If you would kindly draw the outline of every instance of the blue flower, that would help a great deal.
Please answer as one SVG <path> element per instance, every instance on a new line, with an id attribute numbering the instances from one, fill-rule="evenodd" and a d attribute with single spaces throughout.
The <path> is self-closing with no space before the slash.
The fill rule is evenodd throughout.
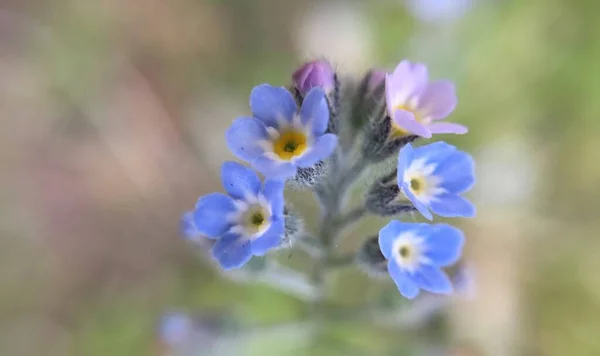
<path id="1" fill-rule="evenodd" d="M 379 231 L 379 245 L 382 253 L 388 261 L 388 272 L 396 284 L 401 294 L 406 298 L 413 299 L 418 295 L 421 289 L 434 293 L 445 294 L 450 294 L 453 290 L 451 281 L 441 268 L 455 263 L 460 257 L 464 241 L 464 236 L 461 230 L 446 224 L 404 223 L 397 221 L 392 221 Z"/>
<path id="2" fill-rule="evenodd" d="M 443 217 L 473 217 L 475 213 L 475 208 L 472 203 L 460 195 L 470 189 L 474 183 L 474 162 L 470 155 L 444 142 L 436 142 L 422 147 L 414 148 L 409 144 L 402 148 L 399 154 L 397 178 L 397 183 L 403 193 L 413 204 L 421 214 L 429 220 L 433 217 L 431 212 Z"/>
<path id="3" fill-rule="evenodd" d="M 253 255 L 263 255 L 269 250 L 279 245 L 284 233 L 284 200 L 283 196 L 284 182 L 276 180 L 266 180 L 263 185 L 255 172 L 236 162 L 225 162 L 222 166 L 221 173 L 223 185 L 228 194 L 214 193 L 203 196 L 198 201 L 192 216 L 196 228 L 199 233 L 209 238 L 218 239 L 212 250 L 212 255 L 224 269 L 238 268 L 245 264 Z"/>
<path id="4" fill-rule="evenodd" d="M 329 110 L 326 98 L 322 89 L 317 87 L 311 89 L 306 96 L 299 111 L 295 101 L 290 92 L 282 87 L 275 87 L 268 84 L 257 85 L 251 92 L 249 103 L 254 117 L 245 117 L 236 119 L 226 133 L 227 145 L 236 157 L 248 162 L 267 177 L 273 179 L 285 179 L 295 176 L 298 168 L 307 168 L 326 158 L 332 154 L 337 144 L 337 136 L 326 132 L 329 120 Z"/>

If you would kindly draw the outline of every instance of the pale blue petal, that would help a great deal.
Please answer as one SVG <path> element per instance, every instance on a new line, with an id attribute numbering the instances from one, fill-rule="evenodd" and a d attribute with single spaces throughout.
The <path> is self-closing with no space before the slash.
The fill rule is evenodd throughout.
<path id="1" fill-rule="evenodd" d="M 420 288 L 433 293 L 444 294 L 451 294 L 453 290 L 452 283 L 448 277 L 439 267 L 431 265 L 421 265 L 418 269 L 412 276 L 414 281 Z"/>
<path id="2" fill-rule="evenodd" d="M 443 194 L 438 196 L 430 202 L 430 209 L 436 214 L 443 217 L 463 217 L 470 218 L 475 216 L 476 209 L 474 205 L 468 200 L 458 195 L 447 194 Z"/>
<path id="3" fill-rule="evenodd" d="M 402 190 L 408 199 L 412 202 L 414 206 L 426 219 L 431 220 L 433 219 L 433 217 L 427 206 L 424 205 L 412 192 L 409 187 L 407 182 L 402 183 Z"/>
<path id="4" fill-rule="evenodd" d="M 254 255 L 261 256 L 265 254 L 270 250 L 280 245 L 282 238 L 284 234 L 284 221 L 282 217 L 272 220 L 271 225 L 268 230 L 258 237 L 251 242 L 251 250 Z"/>
<path id="5" fill-rule="evenodd" d="M 264 124 L 259 120 L 252 118 L 237 118 L 226 132 L 226 142 L 228 147 L 237 158 L 247 161 L 250 161 L 263 154 L 264 150 L 258 143 L 259 141 L 267 139 L 268 135 Z"/>
<path id="6" fill-rule="evenodd" d="M 333 134 L 326 134 L 319 137 L 315 141 L 306 153 L 305 153 L 295 161 L 296 165 L 302 168 L 306 168 L 310 167 L 314 165 L 318 162 L 327 158 L 333 153 L 337 145 L 338 141 L 338 137 Z"/>
<path id="7" fill-rule="evenodd" d="M 252 256 L 251 245 L 249 241 L 240 237 L 239 235 L 230 233 L 225 235 L 219 239 L 213 247 L 212 252 L 213 258 L 216 259 L 223 269 L 228 270 L 238 268 L 242 266 L 249 261 Z"/>
<path id="8" fill-rule="evenodd" d="M 271 206 L 271 210 L 272 216 L 279 217 L 283 217 L 284 203 L 284 189 L 285 185 L 284 181 L 278 180 L 269 180 L 271 179 L 265 181 L 263 189 L 263 194 Z"/>
<path id="9" fill-rule="evenodd" d="M 290 122 L 293 118 L 297 110 L 297 106 L 293 97 L 289 91 L 282 87 L 275 87 L 269 84 L 261 84 L 252 89 L 250 97 L 250 107 L 254 116 L 268 126 L 278 128 L 278 120 L 284 120 Z"/>
<path id="10" fill-rule="evenodd" d="M 193 212 L 186 212 L 180 220 L 180 230 L 182 234 L 186 239 L 193 240 L 199 237 L 200 233 L 196 227 L 193 218 Z"/>
<path id="11" fill-rule="evenodd" d="M 229 195 L 234 198 L 239 200 L 243 200 L 248 196 L 257 196 L 261 187 L 261 181 L 254 171 L 236 162 L 229 161 L 222 164 L 221 171 L 221 175 L 223 186 Z"/>
<path id="12" fill-rule="evenodd" d="M 433 143 L 416 148 L 414 154 L 414 159 L 425 159 L 429 164 L 433 164 L 438 165 L 446 162 L 447 158 L 453 154 L 456 150 L 456 147 L 446 143 L 447 142 L 439 141 Z"/>
<path id="13" fill-rule="evenodd" d="M 424 246 L 425 244 L 425 256 L 435 265 L 443 267 L 451 265 L 457 262 L 461 255 L 465 240 L 463 232 L 457 228 L 447 224 L 437 224 L 432 226 L 427 232 L 423 234 L 425 237 Z"/>
<path id="14" fill-rule="evenodd" d="M 470 154 L 460 151 L 456 151 L 443 162 L 438 165 L 434 171 L 433 174 L 440 177 L 442 181 L 440 185 L 450 193 L 455 194 L 463 193 L 469 190 L 473 185 L 475 181 L 474 170 L 474 162 Z"/>
<path id="15" fill-rule="evenodd" d="M 398 289 L 403 296 L 409 299 L 414 299 L 419 293 L 419 287 L 415 284 L 410 275 L 403 270 L 391 259 L 388 263 L 388 272 L 395 283 Z"/>
<path id="16" fill-rule="evenodd" d="M 406 223 L 396 220 L 391 221 L 384 227 L 379 231 L 379 243 L 380 249 L 382 253 L 386 259 L 390 259 L 392 255 L 392 249 L 394 241 L 398 238 L 398 236 L 406 232 L 413 232 L 418 235 L 421 235 L 420 230 L 429 226 L 428 224 L 420 223 Z"/>
<path id="17" fill-rule="evenodd" d="M 235 210 L 234 202 L 232 198 L 222 193 L 211 193 L 200 198 L 197 203 L 193 213 L 195 226 L 200 234 L 214 238 L 225 234 L 231 225 L 224 217 Z"/>
<path id="18" fill-rule="evenodd" d="M 261 156 L 251 161 L 252 166 L 264 175 L 267 179 L 280 180 L 284 180 L 295 176 L 297 172 L 297 167 L 290 162 L 277 161 L 265 156 Z"/>
<path id="19" fill-rule="evenodd" d="M 312 130 L 313 135 L 319 136 L 324 134 L 328 126 L 330 114 L 325 94 L 322 89 L 318 87 L 314 87 L 309 91 L 302 104 L 300 111 L 300 116 L 302 124 L 305 126 L 309 124 Z"/>
<path id="20" fill-rule="evenodd" d="M 398 156 L 397 175 L 397 183 L 399 187 L 403 185 L 404 181 L 404 172 L 410 165 L 413 160 L 414 154 L 414 150 L 411 144 L 407 144 L 407 145 L 403 147 L 400 151 Z"/>

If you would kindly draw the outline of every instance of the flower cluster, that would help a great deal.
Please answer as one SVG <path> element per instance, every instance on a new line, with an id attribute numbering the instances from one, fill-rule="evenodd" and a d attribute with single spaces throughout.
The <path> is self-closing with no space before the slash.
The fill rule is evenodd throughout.
<path id="1" fill-rule="evenodd" d="M 225 193 L 213 193 L 200 197 L 194 209 L 182 217 L 182 230 L 186 236 L 195 241 L 206 238 L 212 241 L 212 258 L 225 270 L 243 267 L 253 256 L 263 256 L 270 250 L 294 245 L 291 236 L 298 240 L 298 246 L 310 246 L 314 253 L 316 274 L 323 273 L 336 254 L 334 249 L 345 227 L 369 213 L 385 217 L 416 211 L 429 221 L 436 215 L 442 217 L 474 217 L 476 207 L 461 195 L 474 185 L 474 163 L 470 155 L 442 141 L 416 146 L 418 140 L 431 138 L 435 134 L 465 134 L 468 130 L 463 125 L 441 121 L 451 114 L 457 103 L 454 85 L 448 80 L 430 81 L 426 65 L 402 60 L 391 74 L 376 69 L 371 71 L 356 85 L 349 82 L 343 91 L 333 68 L 327 61 L 319 60 L 306 63 L 292 74 L 293 85 L 289 89 L 265 84 L 258 85 L 250 93 L 251 116 L 235 119 L 225 134 L 227 145 L 235 157 L 248 163 L 251 168 L 235 162 L 225 162 L 220 170 Z M 441 294 L 452 293 L 452 282 L 443 269 L 460 260 L 465 239 L 462 231 L 448 224 L 410 223 L 394 220 L 381 229 L 378 235 L 365 239 L 365 245 L 351 259 L 375 274 L 388 273 L 404 297 L 415 298 L 421 290 Z M 298 214 L 283 204 L 285 185 L 304 187 L 313 191 L 320 203 L 323 217 L 316 235 L 303 231 Z M 346 212 L 345 203 L 349 188 L 372 164 L 396 158 L 396 169 L 374 180 L 361 205 Z M 254 170 L 266 177 L 263 183 Z"/>

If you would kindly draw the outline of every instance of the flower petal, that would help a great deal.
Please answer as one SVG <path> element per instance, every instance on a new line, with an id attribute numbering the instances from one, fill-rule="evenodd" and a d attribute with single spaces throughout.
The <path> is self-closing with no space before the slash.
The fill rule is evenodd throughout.
<path id="1" fill-rule="evenodd" d="M 475 181 L 474 170 L 474 161 L 470 155 L 461 151 L 457 151 L 437 166 L 433 173 L 433 174 L 441 178 L 440 187 L 444 188 L 449 194 L 459 194 L 468 191 L 473 185 Z"/>
<path id="2" fill-rule="evenodd" d="M 414 149 L 415 153 L 415 159 L 425 159 L 428 164 L 433 164 L 437 165 L 446 162 L 448 157 L 455 153 L 458 149 L 454 146 L 442 141 L 438 141 L 433 143 L 418 147 Z"/>
<path id="3" fill-rule="evenodd" d="M 390 259 L 393 254 L 392 248 L 395 241 L 401 234 L 408 232 L 415 231 L 415 232 L 429 225 L 421 223 L 406 223 L 396 220 L 392 220 L 385 226 L 379 231 L 379 238 L 378 238 L 380 249 L 382 253 L 386 259 Z"/>
<path id="4" fill-rule="evenodd" d="M 226 132 L 226 142 L 228 147 L 237 158 L 247 161 L 250 161 L 260 155 L 264 152 L 263 148 L 259 145 L 259 141 L 267 139 L 268 135 L 264 124 L 259 120 L 252 118 L 237 118 Z"/>
<path id="5" fill-rule="evenodd" d="M 453 290 L 452 283 L 448 277 L 439 267 L 431 265 L 421 265 L 417 271 L 413 275 L 413 281 L 421 288 L 432 293 L 445 294 L 451 294 Z"/>
<path id="6" fill-rule="evenodd" d="M 275 160 L 271 158 L 265 156 L 261 156 L 251 161 L 252 166 L 264 175 L 267 179 L 281 180 L 295 176 L 297 172 L 297 167 L 290 162 L 280 161 Z"/>
<path id="7" fill-rule="evenodd" d="M 408 182 L 403 182 L 402 187 L 401 185 L 401 190 L 405 195 L 413 204 L 415 207 L 426 219 L 430 220 L 434 219 L 431 213 L 427 207 L 413 194 L 409 187 Z"/>
<path id="8" fill-rule="evenodd" d="M 214 259 L 216 259 L 223 269 L 228 270 L 238 268 L 242 266 L 249 261 L 252 256 L 251 246 L 250 241 L 246 240 L 235 234 L 226 234 L 218 240 L 212 249 L 212 255 Z"/>
<path id="9" fill-rule="evenodd" d="M 225 217 L 230 213 L 235 211 L 234 200 L 230 197 L 221 193 L 212 193 L 199 198 L 194 211 L 194 223 L 199 233 L 208 237 L 216 238 L 226 233 L 231 226 L 231 225 Z"/>
<path id="10" fill-rule="evenodd" d="M 279 122 L 286 121 L 291 122 L 297 110 L 297 105 L 291 93 L 286 89 L 282 87 L 275 87 L 269 84 L 262 84 L 253 88 L 250 95 L 250 105 L 252 113 L 257 119 L 262 121 L 267 126 L 279 128 Z"/>
<path id="11" fill-rule="evenodd" d="M 428 71 L 426 65 L 419 63 L 413 63 L 407 60 L 402 60 L 395 69 L 391 77 L 392 97 L 392 107 L 396 107 L 400 105 L 406 104 L 409 99 L 420 95 L 426 87 L 428 82 Z"/>
<path id="12" fill-rule="evenodd" d="M 414 299 L 418 295 L 420 291 L 418 286 L 414 282 L 409 274 L 402 270 L 394 260 L 390 260 L 388 263 L 388 272 L 395 283 L 398 289 L 403 296 L 409 299 Z"/>
<path id="13" fill-rule="evenodd" d="M 309 148 L 307 152 L 306 152 L 295 160 L 296 165 L 302 168 L 306 168 L 310 167 L 314 165 L 318 162 L 327 158 L 333 153 L 337 145 L 338 141 L 338 137 L 333 134 L 326 134 L 317 138 L 315 142 Z"/>
<path id="14" fill-rule="evenodd" d="M 274 216 L 279 217 L 283 215 L 284 205 L 284 189 L 285 183 L 280 180 L 266 180 L 263 188 L 262 193 L 265 197 L 269 203 L 271 207 L 271 215 Z"/>
<path id="15" fill-rule="evenodd" d="M 244 200 L 249 196 L 255 196 L 259 193 L 261 186 L 261 181 L 254 171 L 236 162 L 229 161 L 222 164 L 221 171 L 221 176 L 224 188 L 231 197 L 240 200 Z"/>
<path id="16" fill-rule="evenodd" d="M 463 232 L 457 228 L 447 224 L 437 224 L 432 226 L 425 238 L 424 244 L 426 245 L 425 255 L 432 263 L 438 266 L 443 267 L 451 265 L 458 261 L 461 255 L 465 240 Z"/>
<path id="17" fill-rule="evenodd" d="M 404 182 L 404 175 L 405 171 L 410 165 L 413 160 L 414 154 L 414 150 L 411 144 L 407 144 L 407 145 L 403 147 L 400 151 L 398 156 L 397 175 L 397 182 L 398 186 L 402 186 Z"/>
<path id="18" fill-rule="evenodd" d="M 455 108 L 457 103 L 457 100 L 454 83 L 446 80 L 439 80 L 427 84 L 420 97 L 418 103 L 418 110 L 423 116 L 432 118 L 433 119 L 442 119 L 448 116 Z"/>
<path id="19" fill-rule="evenodd" d="M 193 219 L 193 212 L 186 212 L 180 220 L 180 230 L 182 234 L 186 239 L 191 240 L 195 240 L 201 235 L 196 226 Z"/>
<path id="20" fill-rule="evenodd" d="M 278 246 L 281 242 L 282 238 L 284 234 L 284 222 L 283 218 L 280 218 L 272 220 L 271 225 L 268 230 L 263 233 L 262 235 L 251 241 L 251 250 L 254 255 L 261 256 L 265 254 L 270 250 Z"/>
<path id="21" fill-rule="evenodd" d="M 448 194 L 443 194 L 435 197 L 430 203 L 430 209 L 436 214 L 443 217 L 465 217 L 470 218 L 475 216 L 476 209 L 474 205 L 468 200 L 458 195 Z"/>
<path id="22" fill-rule="evenodd" d="M 318 87 L 314 87 L 309 92 L 303 102 L 300 111 L 300 115 L 301 121 L 304 126 L 310 125 L 313 135 L 319 136 L 324 134 L 328 126 L 330 114 L 325 94 L 322 89 Z"/>
<path id="23" fill-rule="evenodd" d="M 447 122 L 437 122 L 435 123 L 431 123 L 427 126 L 431 133 L 436 134 L 464 134 L 468 133 L 468 128 L 465 126 L 460 124 Z"/>
<path id="24" fill-rule="evenodd" d="M 394 123 L 403 129 L 409 132 L 419 136 L 427 138 L 431 138 L 431 133 L 427 127 L 415 120 L 414 116 L 411 112 L 403 110 L 396 110 L 394 114 Z"/>

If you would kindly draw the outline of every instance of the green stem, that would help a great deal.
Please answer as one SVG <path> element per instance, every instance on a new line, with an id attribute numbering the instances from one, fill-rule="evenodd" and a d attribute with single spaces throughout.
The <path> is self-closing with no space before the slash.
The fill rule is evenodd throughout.
<path id="1" fill-rule="evenodd" d="M 343 163 L 336 160 L 335 164 L 331 166 L 330 180 L 317 190 L 317 195 L 321 204 L 322 212 L 322 217 L 317 237 L 321 241 L 322 255 L 315 262 L 315 266 L 310 279 L 317 289 L 317 298 L 313 304 L 313 311 L 318 315 L 323 315 L 321 311 L 325 298 L 325 274 L 330 262 L 333 244 L 342 229 L 347 223 L 341 216 L 341 210 L 343 198 L 352 184 L 358 177 L 367 164 L 363 159 L 359 159 L 355 164 L 348 168 Z M 358 210 L 352 214 L 361 216 L 365 213 Z"/>
<path id="2" fill-rule="evenodd" d="M 349 254 L 337 256 L 331 256 L 329 260 L 328 261 L 327 266 L 331 268 L 334 267 L 338 268 L 343 267 L 349 266 L 350 265 L 354 262 L 356 254 L 354 253 L 349 253 Z"/>
<path id="3" fill-rule="evenodd" d="M 359 221 L 367 213 L 366 206 L 363 204 L 357 207 L 356 207 L 338 219 L 338 227 L 340 231 L 344 229 L 350 225 Z"/>

